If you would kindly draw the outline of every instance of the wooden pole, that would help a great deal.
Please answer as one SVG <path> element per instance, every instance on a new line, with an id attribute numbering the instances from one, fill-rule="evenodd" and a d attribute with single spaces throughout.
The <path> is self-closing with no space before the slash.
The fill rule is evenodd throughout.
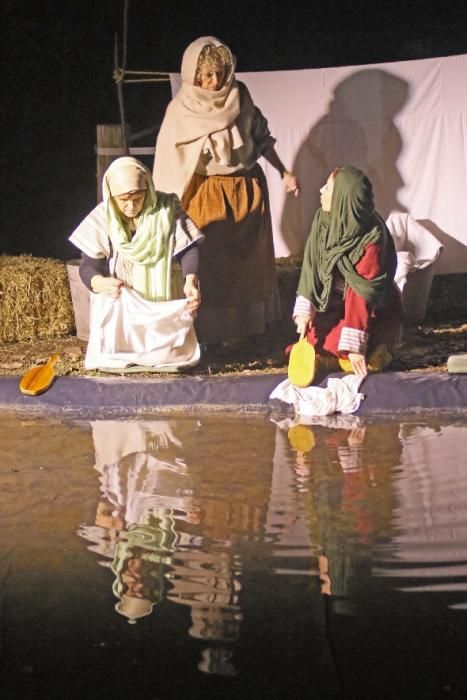
<path id="1" fill-rule="evenodd" d="M 125 154 L 125 140 L 123 136 L 123 130 L 121 125 L 107 124 L 102 125 L 96 125 L 96 145 L 97 167 L 96 171 L 97 179 L 97 202 L 102 201 L 102 178 L 104 173 L 112 161 Z"/>
<path id="2" fill-rule="evenodd" d="M 124 154 L 128 156 L 128 145 L 126 135 L 126 125 L 123 90 L 123 83 L 125 78 L 126 58 L 126 28 L 124 30 L 124 39 L 123 60 L 122 67 L 119 67 L 118 52 L 118 33 L 115 34 L 114 55 L 114 79 L 116 79 L 117 93 L 118 103 L 119 107 L 120 121 L 122 129 L 122 134 Z M 125 18 L 128 10 L 128 5 L 126 1 L 125 6 Z M 124 18 L 124 27 L 126 27 L 126 20 Z"/>

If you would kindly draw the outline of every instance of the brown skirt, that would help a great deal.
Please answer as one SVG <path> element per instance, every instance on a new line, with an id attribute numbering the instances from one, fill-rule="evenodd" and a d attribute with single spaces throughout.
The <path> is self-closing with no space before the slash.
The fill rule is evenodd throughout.
<path id="1" fill-rule="evenodd" d="M 280 317 L 279 306 L 274 298 L 278 296 L 271 220 L 266 179 L 261 167 L 257 165 L 246 174 L 226 176 L 208 176 L 194 175 L 182 201 L 185 210 L 206 237 L 200 248 L 200 277 L 202 301 L 198 316 L 197 329 L 201 342 L 213 342 L 234 337 L 240 337 L 264 332 L 266 323 Z"/>

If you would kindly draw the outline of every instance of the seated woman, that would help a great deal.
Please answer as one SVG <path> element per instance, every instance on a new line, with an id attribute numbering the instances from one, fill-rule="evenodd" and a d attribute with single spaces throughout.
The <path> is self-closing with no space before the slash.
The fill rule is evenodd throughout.
<path id="1" fill-rule="evenodd" d="M 384 222 L 375 210 L 372 185 L 364 173 L 350 165 L 334 170 L 321 190 L 321 208 L 317 210 L 306 246 L 293 316 L 299 333 L 306 336 L 317 352 L 317 367 L 321 364 L 330 369 L 334 366 L 359 375 L 366 375 L 369 370 L 382 370 L 393 358 L 394 347 L 399 343 L 403 315 L 400 294 L 394 282 L 397 260 L 393 241 Z"/>
<path id="2" fill-rule="evenodd" d="M 198 245 L 205 237 L 182 210 L 178 196 L 155 191 L 150 171 L 133 157 L 121 157 L 112 163 L 103 176 L 103 199 L 70 236 L 70 241 L 82 251 L 80 277 L 91 292 L 90 335 L 85 361 L 86 369 L 108 368 L 117 369 L 133 365 L 163 369 L 194 365 L 200 360 L 200 350 L 193 323 L 200 301 L 198 278 Z M 177 285 L 177 276 L 173 264 L 174 259 L 180 262 L 184 280 Z"/>

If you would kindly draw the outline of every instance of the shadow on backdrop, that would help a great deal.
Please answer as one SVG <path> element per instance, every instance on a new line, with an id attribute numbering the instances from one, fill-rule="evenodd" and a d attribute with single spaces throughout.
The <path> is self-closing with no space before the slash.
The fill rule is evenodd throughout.
<path id="1" fill-rule="evenodd" d="M 436 273 L 443 273 L 448 271 L 446 258 L 457 261 L 457 265 L 461 268 L 467 269 L 467 246 L 457 239 L 447 233 L 431 220 L 427 219 L 419 219 L 419 222 L 429 231 L 433 234 L 444 247 L 445 251 L 441 260 L 441 264 L 436 266 Z"/>
<path id="2" fill-rule="evenodd" d="M 299 149 L 292 167 L 302 185 L 301 196 L 297 199 L 287 198 L 282 215 L 281 226 L 289 248 L 293 251 L 297 240 L 306 240 L 314 214 L 319 205 L 319 190 L 335 167 L 351 164 L 367 173 L 373 185 L 378 212 L 385 219 L 392 209 L 406 211 L 398 197 L 398 192 L 405 185 L 397 166 L 397 162 L 404 145 L 394 119 L 404 106 L 409 96 L 409 86 L 406 81 L 386 71 L 377 69 L 365 69 L 354 73 L 337 85 L 326 113 L 312 128 Z"/>

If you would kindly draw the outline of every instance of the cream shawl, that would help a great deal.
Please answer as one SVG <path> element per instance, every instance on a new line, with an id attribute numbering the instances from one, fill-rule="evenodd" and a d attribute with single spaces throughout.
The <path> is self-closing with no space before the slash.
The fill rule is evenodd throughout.
<path id="1" fill-rule="evenodd" d="M 259 156 L 252 139 L 252 127 L 255 116 L 255 108 L 246 86 L 236 81 L 234 76 L 235 58 L 226 45 L 212 36 L 200 37 L 187 47 L 183 57 L 181 69 L 182 85 L 180 91 L 169 104 L 157 139 L 154 170 L 154 182 L 158 190 L 175 193 L 181 198 L 198 166 L 203 151 L 208 152 L 218 170 L 219 175 L 251 168 Z M 194 85 L 198 57 L 203 47 L 209 44 L 227 47 L 231 57 L 230 69 L 222 88 L 217 91 L 209 91 Z"/>

